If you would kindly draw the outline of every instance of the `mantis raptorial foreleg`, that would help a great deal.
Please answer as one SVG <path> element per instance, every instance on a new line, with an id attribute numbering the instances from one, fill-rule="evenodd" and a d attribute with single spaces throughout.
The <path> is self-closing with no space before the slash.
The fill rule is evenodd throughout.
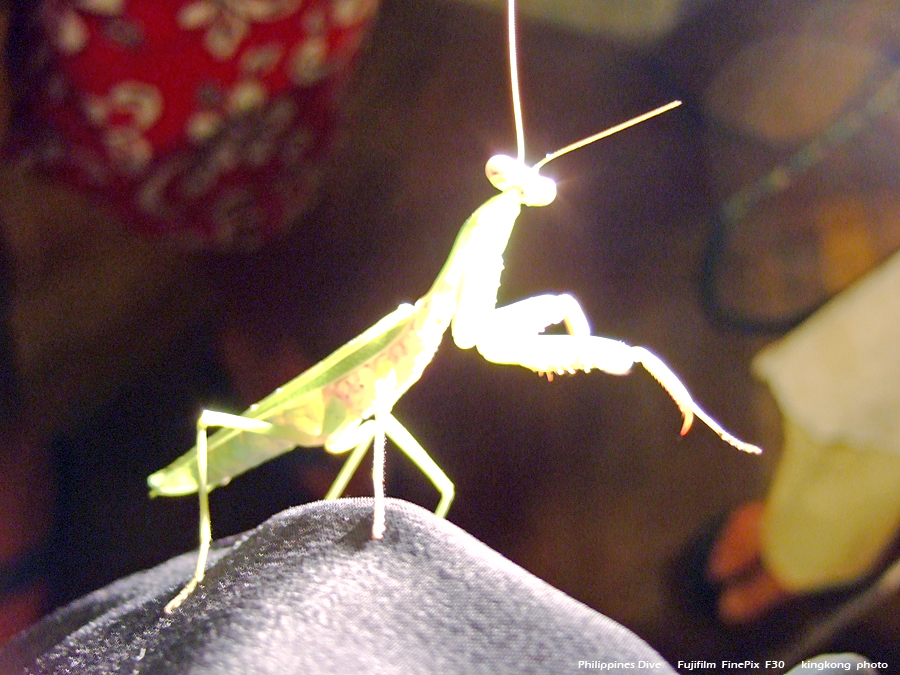
<path id="1" fill-rule="evenodd" d="M 524 335 L 532 334 L 537 335 L 542 333 L 548 328 L 555 325 L 564 325 L 569 335 L 584 336 L 590 335 L 590 326 L 583 310 L 575 298 L 567 294 L 534 296 L 502 307 L 494 308 L 483 321 L 481 328 L 484 336 L 493 335 L 501 335 L 506 332 Z M 482 339 L 475 343 L 484 357 L 485 353 L 481 351 Z"/>
<path id="2" fill-rule="evenodd" d="M 453 340 L 462 350 L 474 347 L 491 363 L 517 365 L 548 375 L 596 369 L 622 376 L 636 364 L 642 364 L 673 398 L 684 416 L 682 434 L 688 430 L 695 416 L 708 424 L 722 439 L 742 450 L 759 453 L 759 449 L 730 435 L 693 401 L 684 385 L 660 359 L 646 349 L 591 335 L 588 321 L 579 303 L 569 294 L 537 296 L 497 308 L 504 252 L 522 206 L 543 206 L 552 202 L 557 191 L 553 181 L 538 174 L 538 169 L 553 159 L 673 108 L 676 101 L 552 153 L 533 167 L 525 165 L 521 113 L 516 78 L 514 3 L 510 0 L 510 50 L 514 108 L 519 150 L 518 159 L 501 156 L 490 158 L 485 172 L 500 192 L 475 211 L 464 223 L 445 264 L 428 292 L 413 305 L 405 304 L 299 376 L 237 416 L 205 411 L 198 422 L 196 447 L 147 479 L 153 495 L 200 494 L 200 548 L 195 576 L 165 609 L 172 612 L 202 580 L 211 538 L 208 492 L 238 475 L 294 447 L 323 447 L 332 454 L 348 453 L 348 459 L 325 498 L 334 499 L 342 494 L 370 445 L 374 444 L 377 456 L 373 466 L 376 499 L 372 534 L 376 539 L 384 532 L 383 455 L 386 437 L 402 450 L 436 486 L 441 496 L 435 514 L 445 516 L 454 497 L 454 484 L 393 414 L 393 405 L 420 377 L 452 323 Z M 563 325 L 568 335 L 542 335 L 544 330 L 553 325 Z M 209 436 L 210 426 L 220 429 Z"/>

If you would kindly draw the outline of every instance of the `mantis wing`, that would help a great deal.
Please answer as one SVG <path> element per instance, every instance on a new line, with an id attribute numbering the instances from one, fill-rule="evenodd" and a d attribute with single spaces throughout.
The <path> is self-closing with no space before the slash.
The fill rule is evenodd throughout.
<path id="1" fill-rule="evenodd" d="M 216 421 L 208 426 L 223 426 L 207 439 L 209 489 L 226 484 L 234 477 L 298 446 L 309 447 L 323 447 L 330 437 L 362 419 L 366 411 L 350 410 L 341 399 L 328 393 L 328 386 L 351 374 L 368 361 L 379 354 L 403 332 L 414 315 L 415 307 L 404 304 L 358 336 L 309 369 L 246 410 L 240 415 L 214 414 Z M 198 475 L 197 450 L 196 445 L 168 466 L 148 477 L 151 496 L 178 496 L 196 492 L 199 484 Z M 198 431 L 207 432 L 198 421 Z"/>

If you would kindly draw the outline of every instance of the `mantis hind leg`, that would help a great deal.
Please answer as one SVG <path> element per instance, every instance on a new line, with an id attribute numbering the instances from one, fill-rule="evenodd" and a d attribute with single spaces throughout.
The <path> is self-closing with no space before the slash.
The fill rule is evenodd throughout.
<path id="1" fill-rule="evenodd" d="M 332 500 L 339 498 L 344 492 L 353 476 L 357 470 L 369 446 L 375 436 L 375 420 L 369 420 L 358 427 L 354 436 L 356 443 L 333 483 L 323 499 Z M 325 445 L 329 452 L 341 452 Z"/>
<path id="2" fill-rule="evenodd" d="M 197 561 L 193 577 L 172 600 L 167 603 L 163 611 L 168 615 L 177 609 L 203 579 L 210 546 L 212 538 L 211 531 L 211 520 L 209 506 L 209 491 L 207 478 L 208 466 L 207 438 L 209 426 L 204 413 L 200 415 L 197 424 L 197 437 L 196 441 L 197 455 L 199 514 L 199 545 Z"/>
<path id="3" fill-rule="evenodd" d="M 373 539 L 381 539 L 385 528 L 384 467 L 385 440 L 388 436 L 431 481 L 442 495 L 435 513 L 440 517 L 445 517 L 455 494 L 455 488 L 450 480 L 424 449 L 392 414 L 389 409 L 395 399 L 396 383 L 396 373 L 392 372 L 375 384 L 375 408 L 374 417 L 361 423 L 354 422 L 342 432 L 327 441 L 325 447 L 329 452 L 338 453 L 352 449 L 351 453 L 324 499 L 335 499 L 343 493 L 359 465 L 370 443 L 375 442 L 375 457 L 373 461 L 373 484 L 375 500 L 372 533 Z"/>
<path id="4" fill-rule="evenodd" d="M 393 395 L 397 385 L 396 372 L 392 371 L 375 383 L 374 405 L 376 409 L 374 419 L 369 420 L 326 443 L 326 449 L 336 453 L 346 446 L 355 444 L 354 448 L 325 497 L 326 500 L 335 499 L 341 495 L 357 469 L 368 446 L 374 439 L 373 482 L 375 501 L 372 535 L 374 539 L 381 539 L 385 528 L 384 476 L 385 435 L 382 421 L 385 415 L 390 415 L 390 407 L 395 399 Z"/>
<path id="5" fill-rule="evenodd" d="M 439 517 L 445 517 L 455 496 L 455 487 L 448 477 L 427 452 L 400 422 L 389 412 L 384 411 L 379 413 L 375 419 L 368 420 L 353 430 L 350 436 L 338 439 L 335 443 L 325 445 L 330 452 L 337 453 L 348 447 L 352 449 L 351 453 L 325 497 L 326 500 L 335 499 L 341 496 L 358 467 L 366 451 L 381 430 L 419 468 L 438 490 L 441 496 L 435 514 Z"/>
<path id="6" fill-rule="evenodd" d="M 435 514 L 439 517 L 445 517 L 455 496 L 455 486 L 443 471 L 419 443 L 399 421 L 391 414 L 387 414 L 382 417 L 382 423 L 386 434 L 429 479 L 439 492 L 441 496 L 439 503 L 435 510 Z"/>

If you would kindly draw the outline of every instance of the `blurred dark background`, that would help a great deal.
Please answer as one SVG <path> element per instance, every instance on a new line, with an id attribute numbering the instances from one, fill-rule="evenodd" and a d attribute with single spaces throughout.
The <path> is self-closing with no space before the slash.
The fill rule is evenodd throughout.
<path id="1" fill-rule="evenodd" d="M 685 107 L 557 161 L 546 169 L 560 184 L 555 204 L 523 213 L 508 250 L 501 303 L 542 292 L 570 291 L 582 301 L 595 333 L 652 348 L 680 375 L 698 401 L 736 435 L 766 447 L 762 458 L 737 453 L 701 425 L 681 439 L 679 411 L 646 372 L 619 379 L 598 373 L 545 380 L 523 369 L 495 366 L 446 340 L 430 368 L 394 411 L 458 486 L 449 519 L 551 584 L 636 631 L 670 660 L 763 657 L 790 646 L 803 630 L 833 609 L 835 600 L 808 602 L 746 629 L 725 629 L 691 589 L 699 570 L 691 549 L 734 504 L 763 494 L 779 449 L 779 412 L 747 367 L 754 353 L 786 327 L 889 255 L 900 235 L 900 204 L 896 181 L 897 115 L 886 115 L 744 221 L 737 244 L 717 237 L 717 212 L 730 195 L 780 164 L 857 102 L 876 78 L 891 71 L 899 41 L 896 3 L 725 0 L 677 4 L 671 15 L 647 14 L 650 29 L 575 25 L 522 16 L 519 37 L 529 159 L 679 97 Z M 464 219 L 493 192 L 482 171 L 487 157 L 514 149 L 503 11 L 452 2 L 386 0 L 348 101 L 346 133 L 319 206 L 289 236 L 250 254 L 191 254 L 126 233 L 102 209 L 33 176 L 4 169 L 0 188 L 4 242 L 2 355 L 5 429 L 28 437 L 27 448 L 50 448 L 52 477 L 37 488 L 52 511 L 50 590 L 54 606 L 196 546 L 195 499 L 147 499 L 145 478 L 192 446 L 196 415 L 203 406 L 236 412 L 428 288 Z M 283 508 L 321 497 L 338 465 L 321 451 L 297 451 L 247 474 L 212 495 L 213 527 L 217 538 L 250 528 Z M 900 663 L 900 605 L 881 608 L 825 645 Z M 400 453 L 388 451 L 388 493 L 431 508 L 438 502 L 432 487 Z M 813 215 L 819 205 L 856 205 L 874 217 L 836 226 Z M 849 227 L 871 235 L 871 247 L 841 247 Z M 719 265 L 703 267 L 711 244 L 717 244 Z M 368 490 L 365 472 L 353 489 Z M 830 58 L 855 67 L 829 68 Z"/>

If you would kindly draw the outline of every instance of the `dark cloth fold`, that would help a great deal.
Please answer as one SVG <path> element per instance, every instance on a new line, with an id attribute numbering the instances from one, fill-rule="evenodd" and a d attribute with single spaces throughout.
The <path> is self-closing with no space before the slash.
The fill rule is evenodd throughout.
<path id="1" fill-rule="evenodd" d="M 269 673 L 278 675 L 340 673 L 519 673 L 611 672 L 610 663 L 617 672 L 671 674 L 676 673 L 649 645 L 625 628 L 539 580 L 447 521 L 407 502 L 387 500 L 387 532 L 382 540 L 371 540 L 372 500 L 358 499 L 314 503 L 282 512 L 251 531 L 214 544 L 204 581 L 174 614 L 165 615 L 162 608 L 191 576 L 196 554 L 181 555 L 155 568 L 122 579 L 59 610 L 9 643 L 0 654 L 0 673 Z"/>

